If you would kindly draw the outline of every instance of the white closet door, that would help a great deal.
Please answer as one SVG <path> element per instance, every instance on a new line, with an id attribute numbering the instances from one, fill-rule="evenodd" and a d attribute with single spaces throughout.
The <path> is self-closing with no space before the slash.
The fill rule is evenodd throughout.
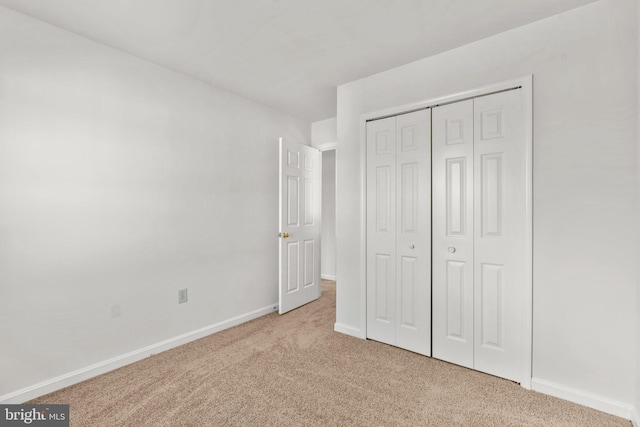
<path id="1" fill-rule="evenodd" d="M 525 280 L 525 232 L 526 228 L 525 171 L 525 132 L 521 90 L 513 90 L 492 95 L 476 98 L 474 104 L 474 288 L 475 307 L 474 316 L 475 339 L 474 368 L 498 376 L 516 381 L 521 381 L 522 363 L 522 344 L 521 340 L 522 322 L 522 299 Z"/>
<path id="2" fill-rule="evenodd" d="M 522 380 L 522 294 L 526 282 L 525 271 L 526 216 L 525 167 L 526 154 L 522 93 L 517 89 L 435 108 L 433 114 L 433 351 L 435 357 L 518 382 Z"/>
<path id="3" fill-rule="evenodd" d="M 430 152 L 429 148 L 430 132 L 430 109 L 373 121 L 367 124 L 367 337 L 430 356 L 431 339 L 430 284 Z"/>
<path id="4" fill-rule="evenodd" d="M 473 169 L 473 99 L 435 108 L 433 112 L 433 134 L 432 139 L 433 173 L 433 349 L 434 357 L 467 367 L 473 368 L 473 345 L 474 341 L 473 320 Z"/>
<path id="5" fill-rule="evenodd" d="M 395 345 L 396 289 L 396 117 L 367 122 L 367 337 L 385 343 Z"/>
<path id="6" fill-rule="evenodd" d="M 397 143 L 396 166 L 397 233 L 396 242 L 397 265 L 396 280 L 396 311 L 397 315 L 396 342 L 397 346 L 425 355 L 431 355 L 431 318 L 430 263 L 431 259 L 430 188 L 431 175 L 429 142 L 430 136 L 430 109 L 396 116 L 396 139 Z"/>

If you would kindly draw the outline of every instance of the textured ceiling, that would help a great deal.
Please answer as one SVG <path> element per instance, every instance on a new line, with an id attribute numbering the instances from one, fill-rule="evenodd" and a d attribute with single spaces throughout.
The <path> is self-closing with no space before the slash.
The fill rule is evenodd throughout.
<path id="1" fill-rule="evenodd" d="M 1 5 L 105 44 L 307 120 L 314 121 L 336 116 L 336 85 L 383 71 L 589 3 L 593 0 L 1 0 Z"/>

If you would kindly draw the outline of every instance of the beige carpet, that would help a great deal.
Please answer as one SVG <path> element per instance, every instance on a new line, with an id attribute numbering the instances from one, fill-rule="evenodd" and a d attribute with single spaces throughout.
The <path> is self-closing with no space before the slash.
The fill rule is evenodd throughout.
<path id="1" fill-rule="evenodd" d="M 282 316 L 275 313 L 155 356 L 38 399 L 31 403 L 70 403 L 71 426 L 313 426 L 317 425 L 396 426 L 631 426 L 629 421 L 524 389 L 514 383 L 379 343 L 357 339 L 333 331 L 335 316 L 335 283 L 324 281 L 322 297 L 317 301 Z"/>

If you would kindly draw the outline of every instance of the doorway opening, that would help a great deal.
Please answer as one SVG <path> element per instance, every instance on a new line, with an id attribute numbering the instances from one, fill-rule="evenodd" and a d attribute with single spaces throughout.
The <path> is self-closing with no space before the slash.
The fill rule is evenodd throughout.
<path id="1" fill-rule="evenodd" d="M 322 214 L 321 237 L 321 279 L 325 280 L 336 281 L 336 176 L 336 148 L 322 150 Z"/>

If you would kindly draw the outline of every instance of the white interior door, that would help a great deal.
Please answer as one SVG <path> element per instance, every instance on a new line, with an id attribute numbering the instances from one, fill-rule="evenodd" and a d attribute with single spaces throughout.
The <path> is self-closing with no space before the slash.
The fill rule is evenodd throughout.
<path id="1" fill-rule="evenodd" d="M 474 183 L 474 326 L 475 330 L 474 369 L 519 382 L 522 380 L 522 347 L 521 332 L 523 328 L 522 301 L 526 278 L 525 274 L 526 256 L 526 186 L 525 172 L 526 156 L 524 118 L 522 91 L 512 90 L 492 95 L 476 98 L 474 102 Z"/>
<path id="2" fill-rule="evenodd" d="M 474 190 L 473 157 L 473 99 L 434 108 L 433 112 L 432 157 L 433 178 L 432 195 L 434 209 L 432 218 L 433 226 L 433 356 L 466 367 L 473 368 L 474 325 L 473 320 L 473 226 Z"/>
<path id="3" fill-rule="evenodd" d="M 522 380 L 522 351 L 521 332 L 523 328 L 522 300 L 526 278 L 526 186 L 525 171 L 526 153 L 524 120 L 521 90 L 512 90 L 435 108 L 433 114 L 433 230 L 433 315 L 433 353 L 436 357 L 518 382 Z"/>
<path id="4" fill-rule="evenodd" d="M 431 355 L 431 320 L 430 263 L 431 253 L 430 196 L 430 110 L 422 110 L 393 117 L 372 121 L 367 126 L 367 337 L 426 355 Z"/>
<path id="5" fill-rule="evenodd" d="M 396 148 L 396 116 L 367 122 L 367 337 L 388 344 L 395 345 L 396 309 Z"/>
<path id="6" fill-rule="evenodd" d="M 280 138 L 279 213 L 279 313 L 282 314 L 314 300 L 320 297 L 321 290 L 320 277 L 321 196 L 321 152 L 317 149 Z"/>

